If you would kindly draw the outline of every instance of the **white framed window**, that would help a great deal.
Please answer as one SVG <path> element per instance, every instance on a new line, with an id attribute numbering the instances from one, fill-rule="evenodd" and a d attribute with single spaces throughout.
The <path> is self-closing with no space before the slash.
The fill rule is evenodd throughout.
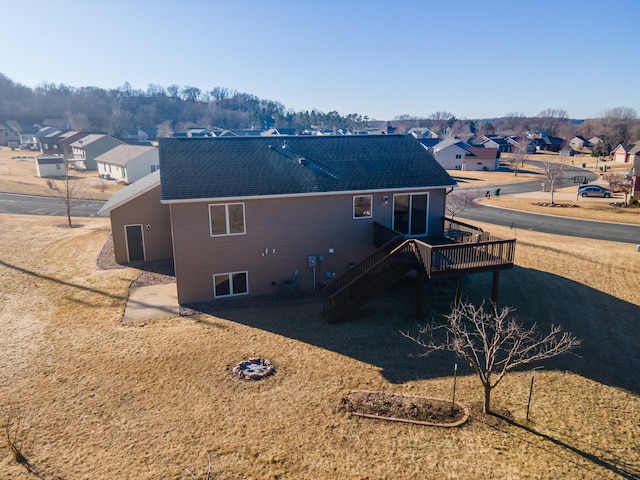
<path id="1" fill-rule="evenodd" d="M 462 155 L 460 154 L 456 154 L 455 157 L 457 159 L 461 159 L 462 157 Z"/>
<path id="2" fill-rule="evenodd" d="M 209 205 L 210 236 L 214 237 L 218 236 L 241 235 L 245 234 L 246 231 L 244 209 L 244 203 L 231 203 L 229 204 L 213 204 Z"/>
<path id="3" fill-rule="evenodd" d="M 248 294 L 248 271 L 242 271 L 240 272 L 236 272 L 217 274 L 213 275 L 214 291 L 214 298 L 228 297 Z"/>
<path id="4" fill-rule="evenodd" d="M 353 196 L 353 218 L 368 218 L 372 217 L 372 195 L 365 195 L 361 196 Z"/>

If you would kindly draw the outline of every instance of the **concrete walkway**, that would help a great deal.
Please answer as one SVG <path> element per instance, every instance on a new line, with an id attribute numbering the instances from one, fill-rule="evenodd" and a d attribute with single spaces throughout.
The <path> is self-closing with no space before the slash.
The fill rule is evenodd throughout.
<path id="1" fill-rule="evenodd" d="M 129 296 L 122 319 L 123 322 L 129 322 L 176 316 L 179 316 L 179 307 L 177 297 L 177 288 L 175 282 L 170 284 L 154 285 L 130 289 Z"/>

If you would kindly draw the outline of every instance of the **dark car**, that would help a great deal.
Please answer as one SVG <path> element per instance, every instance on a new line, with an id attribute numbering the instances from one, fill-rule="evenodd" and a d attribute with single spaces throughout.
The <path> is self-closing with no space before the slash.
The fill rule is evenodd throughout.
<path id="1" fill-rule="evenodd" d="M 585 185 L 578 188 L 578 194 L 584 197 L 592 196 L 596 197 L 600 197 L 609 198 L 612 196 L 612 191 L 598 185 Z"/>

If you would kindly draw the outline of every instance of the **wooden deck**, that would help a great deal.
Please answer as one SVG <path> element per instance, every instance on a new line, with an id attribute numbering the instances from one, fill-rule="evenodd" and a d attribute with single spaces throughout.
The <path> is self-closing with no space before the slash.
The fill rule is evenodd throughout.
<path id="1" fill-rule="evenodd" d="M 515 249 L 515 239 L 501 239 L 471 225 L 445 218 L 443 226 L 444 235 L 415 238 L 407 238 L 380 224 L 374 224 L 374 244 L 379 248 L 375 253 L 327 286 L 324 291 L 324 310 L 327 318 L 335 320 L 340 319 L 395 282 L 410 270 L 415 270 L 421 275 L 425 275 L 430 278 L 443 277 L 454 277 L 458 279 L 457 296 L 459 295 L 459 279 L 464 275 L 483 272 L 494 272 L 492 299 L 497 298 L 498 271 L 513 268 Z"/>

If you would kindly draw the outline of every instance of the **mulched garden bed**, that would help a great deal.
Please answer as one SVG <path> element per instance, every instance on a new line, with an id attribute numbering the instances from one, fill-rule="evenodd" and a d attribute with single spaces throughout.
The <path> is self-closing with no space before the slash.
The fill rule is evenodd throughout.
<path id="1" fill-rule="evenodd" d="M 564 208 L 577 208 L 581 206 L 576 204 L 570 203 L 564 203 L 554 202 L 553 204 L 549 202 L 533 202 L 532 205 L 545 207 Z"/>
<path id="2" fill-rule="evenodd" d="M 452 427 L 460 426 L 469 419 L 469 410 L 464 406 L 456 402 L 452 406 L 452 402 L 443 399 L 428 397 L 403 395 L 383 392 L 367 391 L 358 390 L 350 392 L 340 399 L 336 408 L 336 412 L 347 412 L 353 415 L 371 418 L 433 426 Z"/>

